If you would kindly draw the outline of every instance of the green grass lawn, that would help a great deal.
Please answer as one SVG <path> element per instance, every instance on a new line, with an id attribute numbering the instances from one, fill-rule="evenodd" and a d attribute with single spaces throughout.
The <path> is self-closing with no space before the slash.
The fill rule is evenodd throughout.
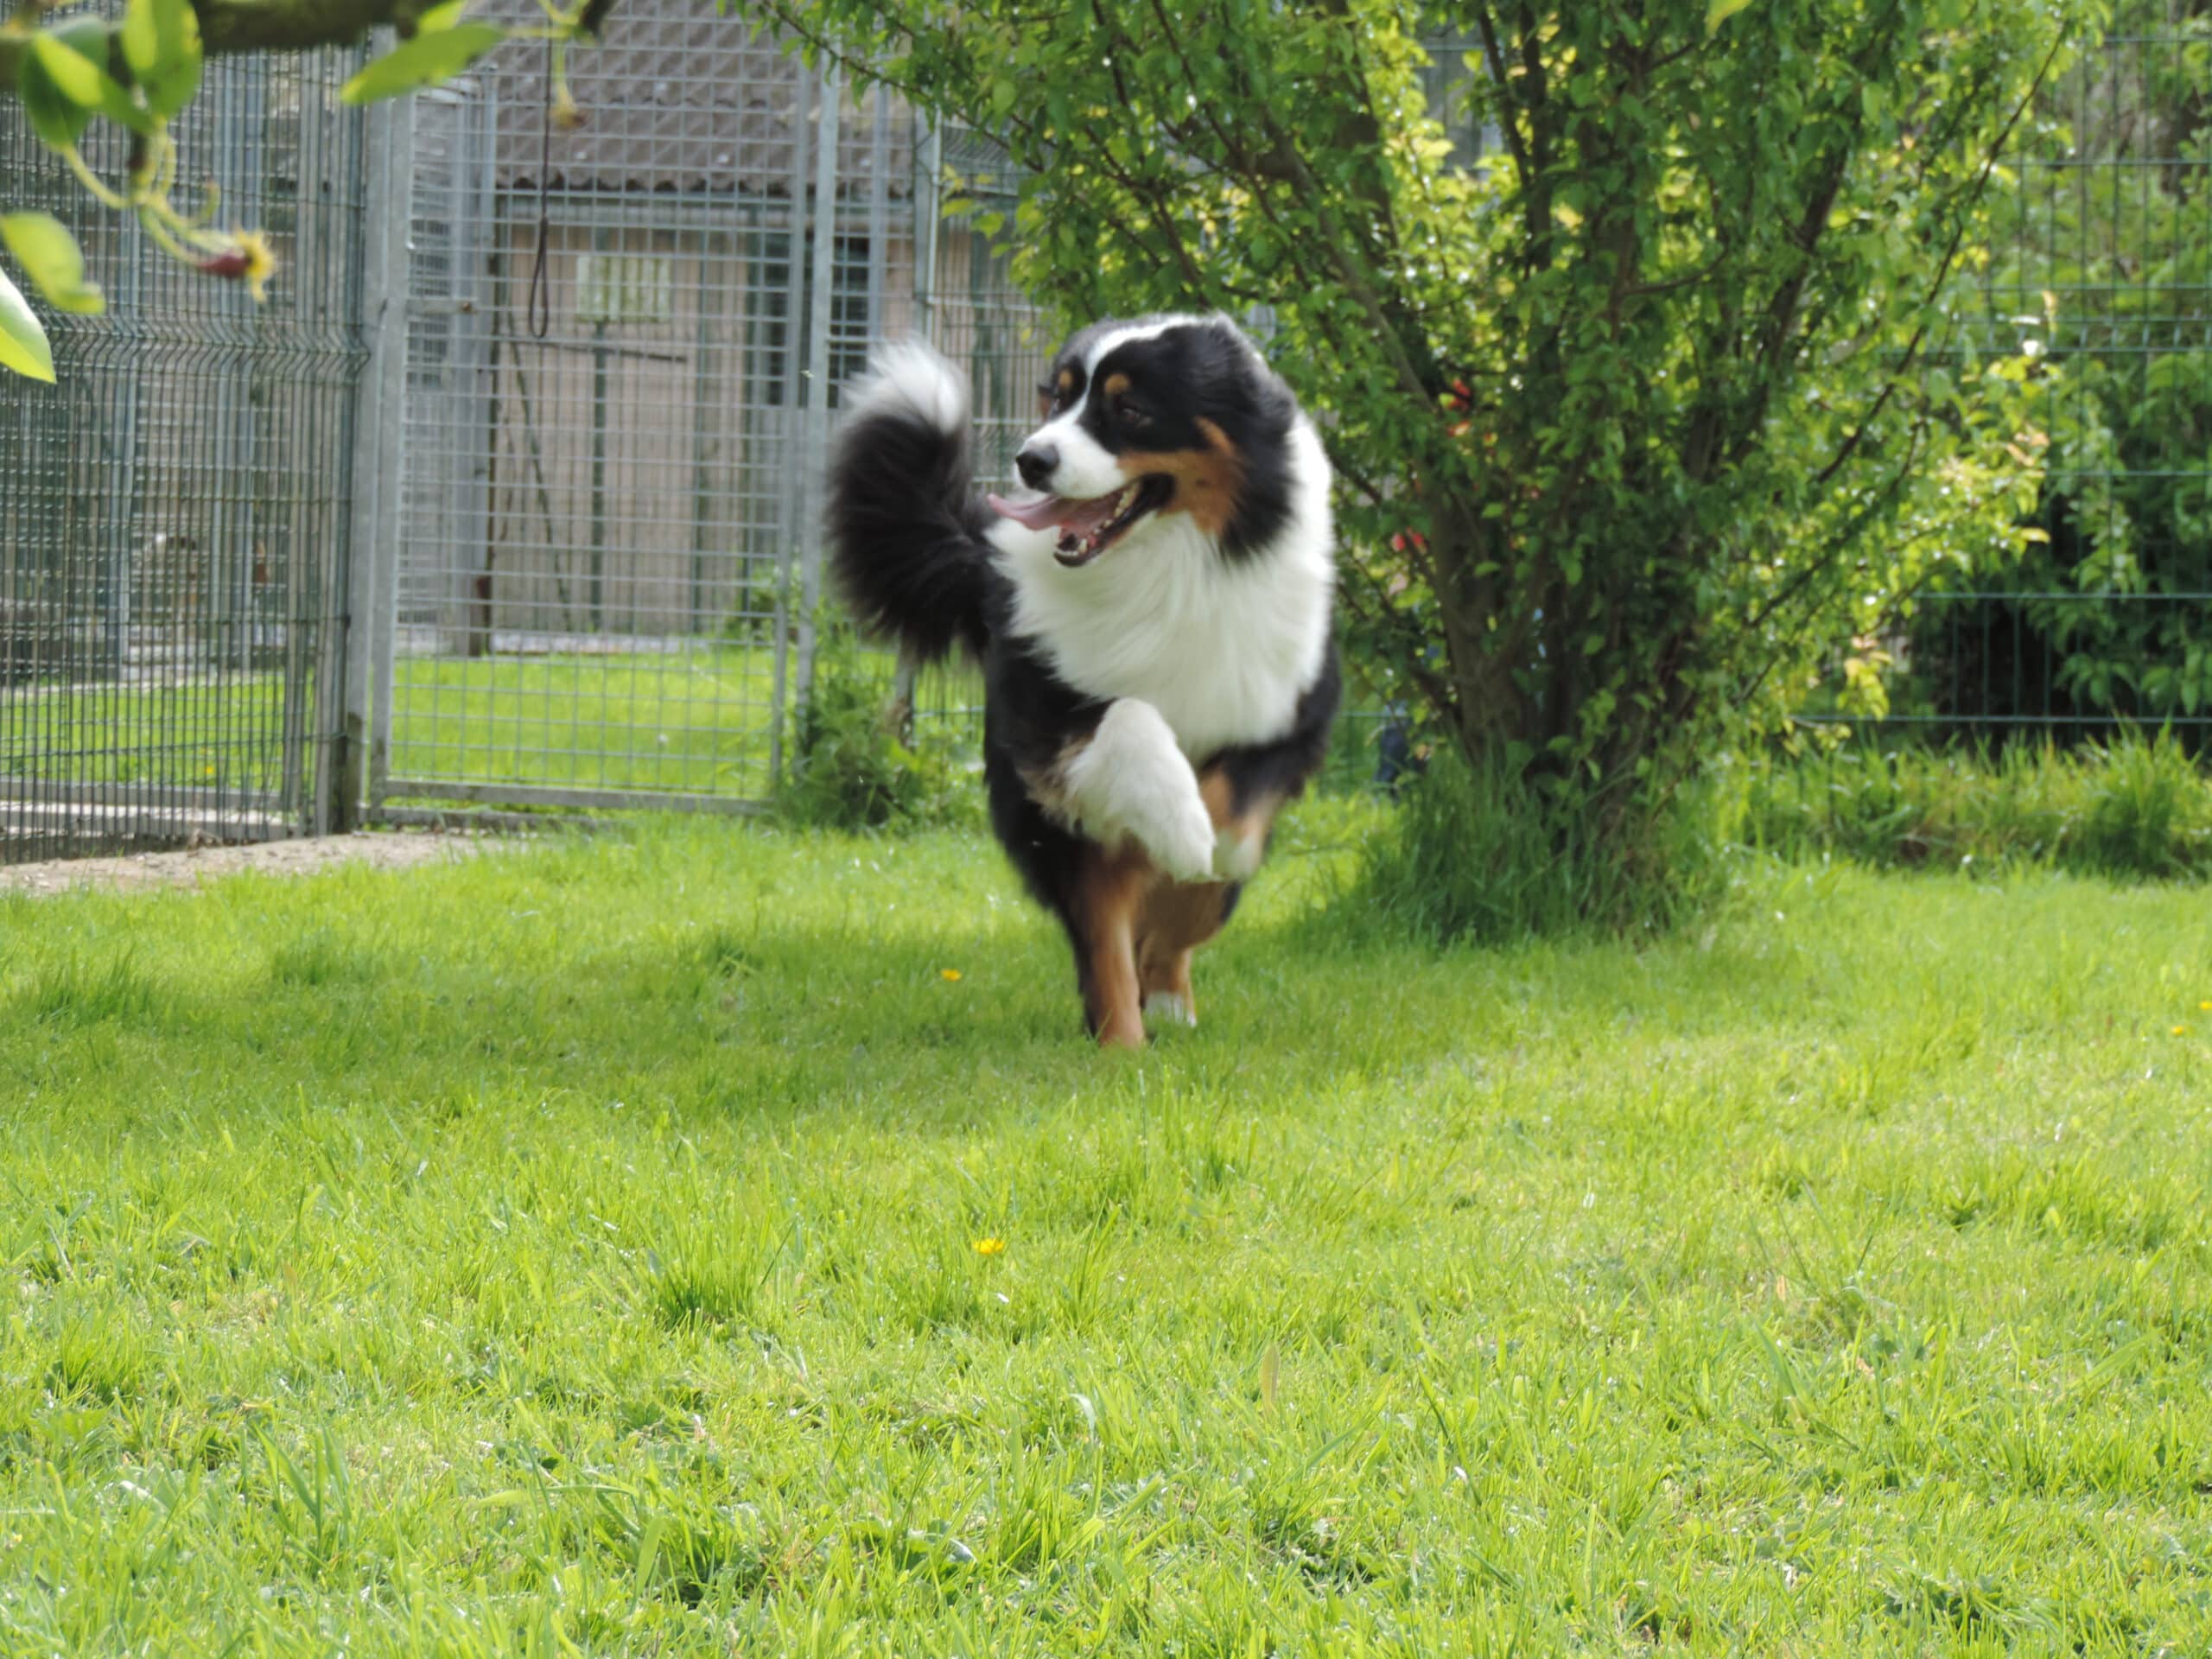
<path id="1" fill-rule="evenodd" d="M 769 734 L 774 706 L 772 647 L 698 645 L 684 654 L 615 654 L 601 657 L 400 658 L 395 666 L 391 761 L 395 798 L 405 798 L 404 779 L 645 791 L 763 800 L 771 791 Z M 0 775 L 243 791 L 277 788 L 283 779 L 283 676 L 255 671 L 167 687 L 99 683 L 23 689 L 0 698 Z M 945 671 L 926 675 L 918 701 L 927 720 L 971 746 L 980 740 L 980 690 L 973 676 Z M 1375 720 L 1357 715 L 1342 722 L 1327 780 L 1332 788 L 1357 788 L 1373 772 Z M 867 670 L 889 686 L 891 658 L 871 655 Z M 299 731 L 315 733 L 311 708 L 300 716 Z"/>
<path id="2" fill-rule="evenodd" d="M 702 644 L 686 654 L 398 659 L 393 689 L 391 769 L 395 778 L 652 791 L 760 798 L 769 791 L 769 726 L 774 704 L 772 651 L 767 646 L 721 648 Z M 257 671 L 204 677 L 169 686 L 95 683 L 26 689 L 0 699 L 0 774 L 237 790 L 276 788 L 283 778 L 284 677 Z M 316 731 L 311 707 L 300 716 L 301 732 Z"/>
<path id="3" fill-rule="evenodd" d="M 769 734 L 774 706 L 772 650 L 765 645 L 751 649 L 700 647 L 685 655 L 636 655 L 588 658 L 403 659 L 396 670 L 391 769 L 395 778 L 632 790 L 762 798 L 771 789 Z"/>
<path id="4" fill-rule="evenodd" d="M 1097 1055 L 1079 1039 L 1062 947 L 985 846 L 957 835 L 868 843 L 696 822 L 413 872 L 228 881 L 199 893 L 0 900 L 0 1243 L 10 1268 L 0 1341 L 0 1652 L 932 1654 L 2200 1653 L 2212 1638 L 2212 910 L 2199 890 L 1791 870 L 1750 873 L 1726 918 L 1644 950 L 1591 944 L 1439 956 L 1347 943 L 1311 918 L 1352 813 L 1310 809 L 1198 983 L 1205 1023 L 1136 1058 Z"/>

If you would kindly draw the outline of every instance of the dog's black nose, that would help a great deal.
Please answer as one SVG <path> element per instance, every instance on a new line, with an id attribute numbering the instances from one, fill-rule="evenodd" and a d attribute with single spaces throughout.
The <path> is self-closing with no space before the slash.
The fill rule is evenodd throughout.
<path id="1" fill-rule="evenodd" d="M 1032 488 L 1042 489 L 1056 468 L 1058 459 L 1057 449 L 1050 444 L 1033 444 L 1023 447 L 1015 458 L 1015 463 L 1022 480 Z"/>

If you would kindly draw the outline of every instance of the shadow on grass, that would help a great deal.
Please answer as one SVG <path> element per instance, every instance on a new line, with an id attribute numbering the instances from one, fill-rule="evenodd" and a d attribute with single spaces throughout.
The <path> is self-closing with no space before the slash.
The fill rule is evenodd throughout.
<path id="1" fill-rule="evenodd" d="M 569 880 L 518 889 L 531 903 L 516 912 L 483 898 L 444 912 L 432 887 L 375 912 L 338 913 L 302 926 L 296 915 L 252 913 L 232 950 L 146 960 L 129 944 L 60 944 L 0 982 L 0 1073 L 74 1078 L 90 1099 L 99 1073 L 122 1071 L 188 1113 L 213 1103 L 375 1101 L 396 1111 L 465 1099 L 517 1104 L 566 1094 L 723 1114 L 853 1109 L 870 1118 L 957 1118 L 980 1093 L 1007 1098 L 1120 1086 L 1133 1078 L 1282 1108 L 1351 1082 L 1418 1079 L 1441 1065 L 1483 1065 L 1560 1031 L 1604 1034 L 1624 1017 L 1700 1023 L 1700 1004 L 1756 1000 L 1792 1020 L 1788 955 L 1737 941 L 1454 949 L 1331 939 L 1304 904 L 1248 910 L 1198 962 L 1199 1029 L 1165 1029 L 1143 1058 L 1096 1052 L 1083 1031 L 1071 964 L 1058 930 L 1026 906 L 870 918 L 858 907 L 832 925 L 738 898 L 709 902 L 698 914 L 629 915 L 619 893 L 563 924 Z M 599 940 L 593 923 L 630 931 Z"/>

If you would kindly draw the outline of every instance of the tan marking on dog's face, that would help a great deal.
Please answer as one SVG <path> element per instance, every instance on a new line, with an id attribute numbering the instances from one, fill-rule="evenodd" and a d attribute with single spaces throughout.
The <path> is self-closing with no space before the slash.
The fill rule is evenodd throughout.
<path id="1" fill-rule="evenodd" d="M 1039 419 L 1042 422 L 1051 417 L 1057 401 L 1064 401 L 1072 397 L 1077 383 L 1077 372 L 1071 365 L 1059 369 L 1054 382 L 1054 390 L 1040 390 L 1038 397 Z"/>
<path id="2" fill-rule="evenodd" d="M 1103 391 L 1105 397 L 1110 399 L 1123 395 L 1130 390 L 1132 384 L 1130 377 L 1125 373 L 1116 372 L 1109 375 L 1103 384 Z"/>
<path id="3" fill-rule="evenodd" d="M 1127 451 L 1117 456 L 1117 465 L 1126 481 L 1152 476 L 1172 478 L 1177 487 L 1161 512 L 1187 511 L 1202 531 L 1209 535 L 1220 536 L 1234 514 L 1243 481 L 1244 462 L 1240 451 L 1217 424 L 1201 416 L 1194 423 L 1207 444 L 1204 449 L 1156 452 Z"/>

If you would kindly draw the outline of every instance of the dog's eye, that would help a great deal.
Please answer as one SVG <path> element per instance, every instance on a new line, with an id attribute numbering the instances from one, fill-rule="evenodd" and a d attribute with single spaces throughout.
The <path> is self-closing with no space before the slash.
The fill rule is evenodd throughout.
<path id="1" fill-rule="evenodd" d="M 1152 418 L 1150 413 L 1133 398 L 1124 396 L 1116 399 L 1114 407 L 1116 416 L 1124 423 L 1132 427 L 1141 427 L 1148 423 Z"/>

